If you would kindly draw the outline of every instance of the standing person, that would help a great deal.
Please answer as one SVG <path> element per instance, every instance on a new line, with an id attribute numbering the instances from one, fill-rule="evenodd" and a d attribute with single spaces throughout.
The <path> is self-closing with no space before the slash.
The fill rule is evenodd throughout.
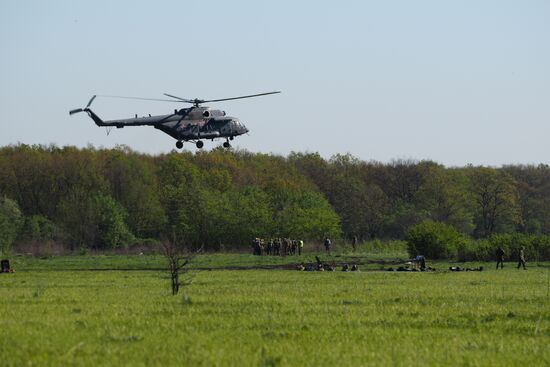
<path id="1" fill-rule="evenodd" d="M 265 245 L 264 247 L 265 243 L 263 238 L 261 239 L 259 239 L 259 255 L 262 256 L 264 255 L 264 251 Z"/>
<path id="2" fill-rule="evenodd" d="M 496 256 L 497 260 L 496 269 L 498 269 L 500 263 L 501 269 L 503 269 L 503 265 L 505 252 L 504 251 L 501 246 L 499 246 L 496 251 Z"/>
<path id="3" fill-rule="evenodd" d="M 303 249 L 304 245 L 304 241 L 303 240 L 299 240 L 298 255 L 301 256 Z"/>
<path id="4" fill-rule="evenodd" d="M 331 246 L 331 240 L 327 237 L 326 236 L 324 243 L 325 248 L 326 252 L 330 254 Z"/>
<path id="5" fill-rule="evenodd" d="M 298 240 L 292 240 L 292 255 L 296 255 L 298 247 Z"/>
<path id="6" fill-rule="evenodd" d="M 275 255 L 280 256 L 281 252 L 281 238 L 276 238 L 274 246 Z"/>
<path id="7" fill-rule="evenodd" d="M 258 238 L 254 238 L 254 240 L 252 242 L 253 255 L 257 255 L 258 253 L 259 246 L 258 245 Z"/>
<path id="8" fill-rule="evenodd" d="M 524 252 L 525 248 L 524 246 L 521 246 L 519 250 L 518 251 L 518 262 L 517 269 L 519 269 L 522 265 L 524 270 L 528 270 L 526 268 L 526 264 Z"/>
<path id="9" fill-rule="evenodd" d="M 271 238 L 268 243 L 267 246 L 267 255 L 272 255 L 273 253 L 273 239 Z"/>
<path id="10" fill-rule="evenodd" d="M 356 247 L 358 240 L 357 236 L 355 234 L 352 239 L 352 248 L 354 253 L 356 251 Z"/>

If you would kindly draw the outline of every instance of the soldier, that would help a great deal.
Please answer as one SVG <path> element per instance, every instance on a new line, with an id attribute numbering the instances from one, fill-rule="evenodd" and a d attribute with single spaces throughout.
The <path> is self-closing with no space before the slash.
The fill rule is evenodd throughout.
<path id="1" fill-rule="evenodd" d="M 282 239 L 278 238 L 275 240 L 274 247 L 274 254 L 278 256 L 280 256 L 281 244 L 281 240 Z"/>
<path id="2" fill-rule="evenodd" d="M 419 267 L 421 271 L 425 271 L 426 267 L 425 257 L 422 255 L 417 255 L 413 261 L 415 268 L 418 267 Z"/>
<path id="3" fill-rule="evenodd" d="M 258 238 L 255 238 L 252 242 L 253 255 L 257 255 L 258 253 L 259 246 L 258 245 Z"/>
<path id="4" fill-rule="evenodd" d="M 289 237 L 288 241 L 287 250 L 288 255 L 293 255 L 293 242 Z"/>
<path id="5" fill-rule="evenodd" d="M 259 247 L 259 255 L 262 256 L 264 255 L 264 246 L 265 248 L 264 244 L 265 244 L 263 237 L 261 240 L 260 238 Z"/>
<path id="6" fill-rule="evenodd" d="M 271 238 L 268 243 L 266 249 L 267 256 L 268 255 L 272 255 L 273 251 L 273 239 Z"/>
<path id="7" fill-rule="evenodd" d="M 328 237 L 326 238 L 325 239 L 324 244 L 326 251 L 326 252 L 330 254 L 331 246 L 331 241 Z"/>
<path id="8" fill-rule="evenodd" d="M 303 240 L 299 240 L 298 255 L 301 256 L 303 249 L 304 245 L 304 241 Z"/>
<path id="9" fill-rule="evenodd" d="M 524 270 L 528 270 L 526 268 L 526 263 L 524 253 L 525 247 L 523 246 L 522 245 L 518 251 L 518 262 L 517 269 L 519 269 L 522 265 Z"/>
<path id="10" fill-rule="evenodd" d="M 496 269 L 498 269 L 500 263 L 501 266 L 501 269 L 503 269 L 503 265 L 505 252 L 504 251 L 501 246 L 499 246 L 496 251 L 496 255 L 497 259 Z"/>
<path id="11" fill-rule="evenodd" d="M 358 240 L 357 236 L 355 234 L 352 239 L 352 248 L 354 253 L 356 251 L 356 247 Z"/>

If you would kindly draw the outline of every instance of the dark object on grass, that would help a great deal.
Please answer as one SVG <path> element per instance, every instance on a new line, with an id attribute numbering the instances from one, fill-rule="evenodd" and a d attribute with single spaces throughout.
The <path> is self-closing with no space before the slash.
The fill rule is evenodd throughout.
<path id="1" fill-rule="evenodd" d="M 4 259 L 0 261 L 1 274 L 2 273 L 13 273 L 14 271 L 14 270 L 10 268 L 10 264 L 8 259 Z"/>
<path id="2" fill-rule="evenodd" d="M 352 264 L 351 271 L 359 271 L 359 269 L 358 265 L 354 264 L 353 266 Z"/>
<path id="3" fill-rule="evenodd" d="M 316 270 L 319 271 L 333 271 L 333 270 L 329 264 L 326 264 L 322 263 L 322 262 L 318 256 L 315 256 L 317 263 Z"/>
<path id="4" fill-rule="evenodd" d="M 466 268 L 465 271 L 483 271 L 483 267 L 481 266 L 477 268 Z"/>
<path id="5" fill-rule="evenodd" d="M 345 272 L 349 271 L 349 267 L 348 264 L 343 264 L 341 271 Z"/>
<path id="6" fill-rule="evenodd" d="M 452 266 L 448 268 L 450 269 L 449 270 L 454 272 L 469 271 L 483 271 L 483 266 L 481 266 L 477 268 L 461 268 L 457 266 Z"/>

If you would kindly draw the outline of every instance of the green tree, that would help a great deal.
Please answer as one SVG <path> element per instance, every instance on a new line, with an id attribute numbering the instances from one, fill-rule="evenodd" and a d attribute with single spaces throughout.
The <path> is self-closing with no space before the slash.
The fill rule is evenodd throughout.
<path id="1" fill-rule="evenodd" d="M 443 222 L 453 225 L 458 230 L 464 233 L 470 233 L 473 229 L 473 215 L 469 207 L 468 202 L 471 198 L 468 191 L 468 178 L 462 171 L 453 169 L 446 169 L 442 166 L 431 163 L 425 167 L 424 174 L 425 179 L 415 195 L 414 202 L 418 211 L 422 212 L 424 216 L 434 221 Z"/>
<path id="2" fill-rule="evenodd" d="M 152 161 L 143 156 L 138 154 L 123 145 L 114 149 L 100 152 L 103 157 L 103 174 L 109 184 L 111 196 L 125 208 L 127 215 L 126 222 L 131 231 L 139 237 L 154 237 L 158 235 L 166 220 L 165 214 L 161 204 L 157 179 Z"/>
<path id="3" fill-rule="evenodd" d="M 475 169 L 471 175 L 471 189 L 474 199 L 474 208 L 475 206 L 474 218 L 476 227 L 474 234 L 479 237 L 486 237 L 496 232 L 514 231 L 520 219 L 518 208 L 518 200 L 515 179 L 505 172 L 490 168 L 479 167 Z"/>
<path id="4" fill-rule="evenodd" d="M 100 194 L 95 197 L 97 236 L 97 247 L 107 249 L 111 249 L 125 247 L 133 241 L 134 237 L 127 227 L 125 221 L 126 213 L 122 206 L 115 201 L 112 197 Z"/>
<path id="5" fill-rule="evenodd" d="M 23 221 L 22 215 L 18 205 L 15 201 L 4 196 L 0 196 L 0 256 L 6 256 L 10 253 L 11 247 L 18 235 Z"/>
<path id="6" fill-rule="evenodd" d="M 296 193 L 294 199 L 290 201 L 286 207 L 276 213 L 276 220 L 278 224 L 277 234 L 280 236 L 313 240 L 321 240 L 327 236 L 332 238 L 336 237 L 340 237 L 340 219 L 325 198 L 319 193 L 308 191 Z"/>
<path id="7" fill-rule="evenodd" d="M 39 215 L 33 215 L 25 219 L 24 224 L 21 231 L 20 239 L 24 241 L 39 243 L 49 241 L 53 241 L 59 238 L 59 230 L 54 222 L 43 216 Z"/>

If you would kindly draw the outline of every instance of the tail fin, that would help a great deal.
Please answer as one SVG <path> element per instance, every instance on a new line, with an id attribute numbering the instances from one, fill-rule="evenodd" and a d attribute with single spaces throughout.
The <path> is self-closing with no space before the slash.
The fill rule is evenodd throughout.
<path id="1" fill-rule="evenodd" d="M 96 97 L 96 95 L 93 95 L 91 99 L 89 101 L 85 108 L 81 108 L 70 110 L 69 113 L 71 115 L 82 112 L 87 112 L 88 114 L 94 121 L 98 126 L 104 126 L 104 122 L 89 108 L 92 103 Z"/>

